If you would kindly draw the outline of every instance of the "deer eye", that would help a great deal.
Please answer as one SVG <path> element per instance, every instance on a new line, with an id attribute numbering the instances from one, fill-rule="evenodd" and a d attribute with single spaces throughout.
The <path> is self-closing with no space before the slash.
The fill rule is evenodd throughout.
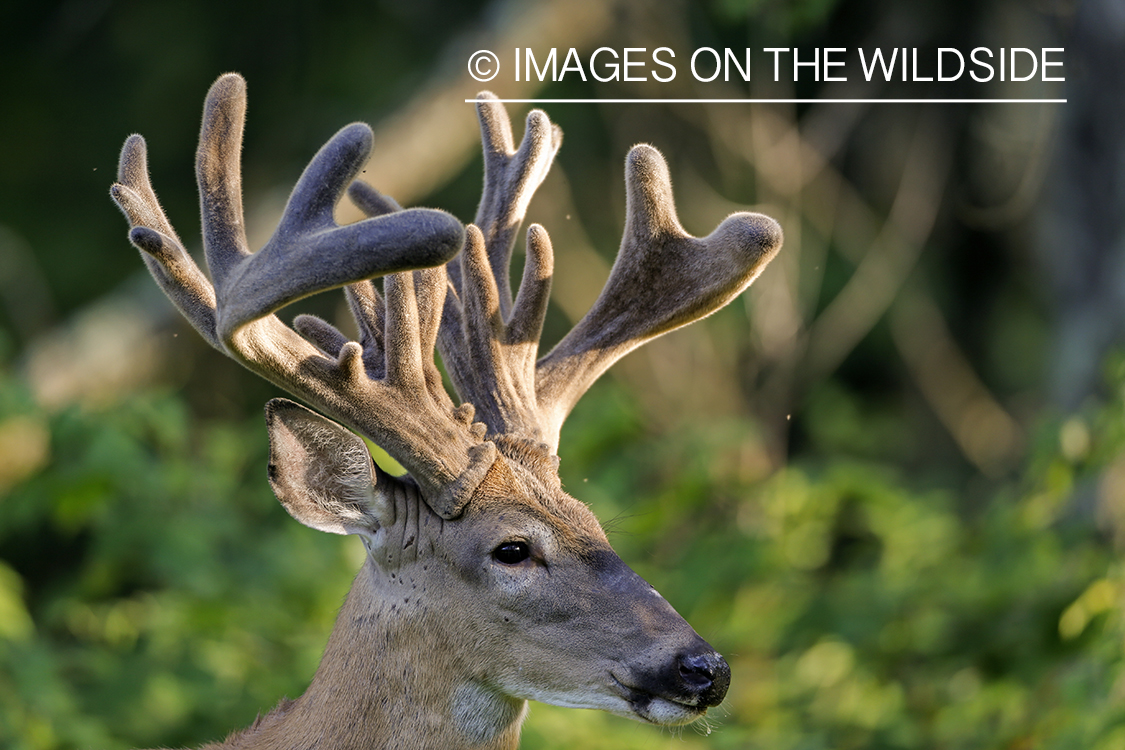
<path id="1" fill-rule="evenodd" d="M 518 564 L 526 560 L 530 557 L 530 551 L 529 547 L 525 542 L 519 541 L 509 541 L 501 544 L 493 551 L 493 558 L 500 563 L 507 565 L 513 565 Z"/>

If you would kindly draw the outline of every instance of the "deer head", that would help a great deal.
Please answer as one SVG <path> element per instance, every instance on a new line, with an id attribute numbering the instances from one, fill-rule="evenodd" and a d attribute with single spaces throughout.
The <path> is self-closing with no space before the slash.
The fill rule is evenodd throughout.
<path id="1" fill-rule="evenodd" d="M 592 309 L 550 353 L 537 356 L 552 274 L 552 245 L 542 226 L 529 227 L 524 275 L 513 299 L 509 279 L 509 260 L 530 198 L 544 178 L 561 143 L 561 131 L 540 111 L 531 111 L 518 149 L 504 107 L 486 92 L 477 101 L 485 153 L 485 184 L 476 222 L 466 228 L 444 211 L 402 208 L 356 179 L 371 147 L 371 130 L 357 123 L 340 130 L 316 155 L 296 185 L 274 236 L 255 254 L 247 248 L 241 207 L 239 154 L 245 106 L 244 80 L 230 73 L 219 78 L 207 96 L 197 161 L 208 279 L 187 254 L 161 209 L 148 181 L 144 139 L 135 135 L 126 140 L 112 197 L 130 220 L 129 237 L 166 293 L 209 343 L 312 406 L 379 444 L 409 471 L 394 478 L 373 464 L 364 442 L 355 433 L 293 402 L 275 398 L 266 408 L 271 443 L 270 484 L 289 514 L 314 529 L 361 536 L 368 553 L 309 691 L 230 739 L 230 747 L 514 747 L 529 698 L 563 706 L 597 708 L 660 725 L 686 724 L 722 701 L 730 680 L 729 666 L 655 590 L 620 561 L 590 509 L 564 492 L 557 475 L 559 429 L 581 395 L 615 360 L 647 340 L 713 312 L 744 290 L 781 246 L 779 225 L 761 214 L 735 213 L 704 239 L 689 236 L 677 221 L 666 163 L 652 146 L 636 146 L 626 160 L 627 217 L 623 241 L 608 281 Z M 299 298 L 343 285 L 360 334 L 355 342 L 318 317 L 298 316 L 290 329 L 274 313 Z M 369 219 L 338 227 L 332 211 L 345 190 Z M 433 361 L 436 346 L 460 401 L 453 402 Z"/>

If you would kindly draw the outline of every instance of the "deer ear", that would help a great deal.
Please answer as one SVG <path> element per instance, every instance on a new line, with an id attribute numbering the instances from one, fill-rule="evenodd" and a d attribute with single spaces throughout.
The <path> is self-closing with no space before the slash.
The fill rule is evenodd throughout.
<path id="1" fill-rule="evenodd" d="M 270 439 L 269 480 L 275 494 L 290 515 L 305 525 L 318 530 L 339 534 L 358 534 L 368 537 L 382 527 L 393 523 L 393 506 L 382 487 L 377 488 L 378 472 L 363 440 L 343 427 L 291 401 L 273 398 L 266 406 L 266 416 Z M 384 485 L 391 477 L 383 475 Z"/>

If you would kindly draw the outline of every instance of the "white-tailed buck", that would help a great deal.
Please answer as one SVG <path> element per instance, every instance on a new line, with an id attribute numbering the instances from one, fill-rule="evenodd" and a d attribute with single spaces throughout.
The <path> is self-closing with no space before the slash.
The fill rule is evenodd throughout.
<path id="1" fill-rule="evenodd" d="M 145 140 L 137 134 L 126 140 L 112 197 L 130 220 L 129 238 L 164 291 L 208 342 L 247 367 L 380 445 L 409 471 L 395 478 L 374 465 L 363 441 L 350 431 L 293 402 L 276 398 L 266 407 L 271 446 L 269 481 L 288 513 L 313 529 L 361 536 L 369 553 L 339 617 L 309 690 L 213 748 L 514 748 L 529 700 L 607 711 L 663 726 L 689 723 L 723 700 L 731 678 L 728 665 L 657 592 L 617 557 L 593 514 L 559 485 L 557 451 L 561 425 L 582 394 L 613 362 L 643 342 L 713 312 L 737 295 L 755 278 L 781 245 L 780 227 L 762 214 L 734 213 L 704 239 L 688 236 L 676 218 L 666 163 L 653 147 L 637 145 L 626 159 L 627 216 L 622 244 L 607 284 L 591 310 L 552 351 L 538 358 L 538 343 L 552 276 L 552 248 L 546 231 L 536 224 L 528 230 L 525 271 L 514 300 L 509 285 L 509 260 L 524 213 L 561 143 L 561 133 L 540 110 L 531 112 L 518 150 L 503 105 L 482 93 L 477 105 L 485 152 L 484 190 L 475 225 L 465 226 L 441 210 L 404 209 L 355 179 L 368 157 L 373 135 L 362 123 L 344 127 L 319 151 L 298 181 L 274 235 L 257 253 L 248 250 L 241 202 L 240 155 L 246 97 L 244 79 L 231 73 L 218 78 L 206 98 L 196 166 L 209 279 L 191 259 L 166 218 L 148 181 Z M 359 328 L 358 343 L 319 318 L 301 315 L 288 328 L 274 313 L 297 299 L 342 285 Z M 345 191 L 370 218 L 338 227 L 332 212 Z M 433 359 L 435 345 L 461 402 L 450 399 Z M 382 294 L 370 279 L 384 277 Z"/>

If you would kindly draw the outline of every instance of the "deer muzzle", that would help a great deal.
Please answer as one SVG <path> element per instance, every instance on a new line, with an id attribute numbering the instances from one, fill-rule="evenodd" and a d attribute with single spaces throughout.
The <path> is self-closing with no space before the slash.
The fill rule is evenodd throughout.
<path id="1" fill-rule="evenodd" d="M 725 659 L 708 643 L 646 582 L 622 562 L 615 554 L 609 553 L 599 559 L 602 580 L 612 597 L 603 604 L 611 620 L 634 623 L 634 629 L 624 628 L 617 634 L 619 643 L 633 650 L 621 656 L 618 664 L 611 672 L 613 692 L 626 702 L 628 714 L 648 722 L 663 725 L 685 724 L 700 718 L 708 709 L 723 702 L 730 684 L 731 670 Z"/>
<path id="2" fill-rule="evenodd" d="M 634 716 L 650 723 L 669 726 L 689 723 L 703 716 L 709 708 L 720 704 L 726 695 L 730 682 L 730 669 L 725 659 L 703 640 L 699 639 L 697 644 L 680 652 L 660 668 L 620 676 L 614 675 L 615 687 L 620 696 L 627 702 Z"/>

